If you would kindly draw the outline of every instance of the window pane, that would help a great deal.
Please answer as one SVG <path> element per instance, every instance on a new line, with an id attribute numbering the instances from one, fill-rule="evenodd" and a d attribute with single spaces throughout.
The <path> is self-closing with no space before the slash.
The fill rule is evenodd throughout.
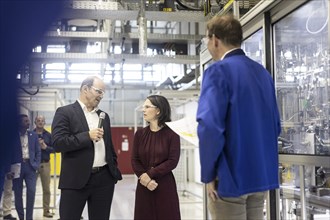
<path id="1" fill-rule="evenodd" d="M 330 147 L 324 143 L 329 143 L 330 138 L 329 131 L 329 105 L 330 101 L 329 72 L 329 34 L 328 30 L 329 6 L 328 1 L 310 1 L 304 5 L 285 17 L 274 25 L 275 40 L 274 44 L 275 52 L 275 72 L 277 96 L 282 123 L 282 129 L 281 138 L 283 138 L 283 142 L 280 146 L 280 152 L 284 153 L 330 155 Z"/>
<path id="2" fill-rule="evenodd" d="M 47 47 L 47 51 L 45 52 L 50 53 L 64 53 L 66 52 L 65 45 L 48 45 Z"/>
<path id="3" fill-rule="evenodd" d="M 263 52 L 263 29 L 260 29 L 260 30 L 251 35 L 251 36 L 242 42 L 242 48 L 246 54 L 248 56 L 252 59 L 261 64 L 264 65 Z"/>

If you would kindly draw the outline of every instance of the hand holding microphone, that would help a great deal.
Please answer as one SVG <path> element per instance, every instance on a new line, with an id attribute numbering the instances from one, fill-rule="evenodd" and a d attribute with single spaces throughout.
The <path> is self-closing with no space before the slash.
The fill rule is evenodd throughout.
<path id="1" fill-rule="evenodd" d="M 96 142 L 100 140 L 102 137 L 103 139 L 103 135 L 104 133 L 103 128 L 96 128 L 89 131 L 90 140 L 91 139 L 92 141 L 96 141 Z"/>
<path id="2" fill-rule="evenodd" d="M 104 131 L 102 127 L 103 127 L 103 121 L 105 118 L 105 113 L 103 112 L 101 112 L 99 116 L 99 119 L 98 128 L 93 129 L 89 131 L 89 135 L 92 141 L 96 141 L 96 142 L 100 140 L 102 137 L 103 139 Z"/>
<path id="3" fill-rule="evenodd" d="M 103 126 L 103 121 L 105 118 L 105 113 L 103 112 L 101 112 L 99 116 L 99 119 L 98 128 L 102 128 Z"/>

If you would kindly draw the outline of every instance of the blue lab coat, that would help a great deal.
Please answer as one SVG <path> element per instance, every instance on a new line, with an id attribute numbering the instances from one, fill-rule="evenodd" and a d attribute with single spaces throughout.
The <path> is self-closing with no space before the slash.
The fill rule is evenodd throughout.
<path id="1" fill-rule="evenodd" d="M 263 66 L 247 57 L 241 48 L 228 53 L 223 60 L 215 62 L 204 72 L 200 97 L 197 114 L 201 170 L 201 181 L 207 183 L 218 178 L 218 194 L 223 197 L 237 197 L 249 193 L 269 190 L 279 187 L 278 166 L 278 152 L 277 139 L 281 129 L 279 115 L 276 100 L 273 80 L 269 73 Z"/>

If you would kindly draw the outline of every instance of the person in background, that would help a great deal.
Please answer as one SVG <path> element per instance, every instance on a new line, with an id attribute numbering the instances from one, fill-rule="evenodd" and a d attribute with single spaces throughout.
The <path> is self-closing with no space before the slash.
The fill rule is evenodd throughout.
<path id="1" fill-rule="evenodd" d="M 41 163 L 37 173 L 39 173 L 42 185 L 43 193 L 43 216 L 45 217 L 52 218 L 53 214 L 50 210 L 50 199 L 51 195 L 50 188 L 50 177 L 51 179 L 50 170 L 50 153 L 53 153 L 54 151 L 53 147 L 51 145 L 51 135 L 48 131 L 44 129 L 45 123 L 45 117 L 42 115 L 38 115 L 35 119 L 35 126 L 36 126 L 34 130 L 37 134 L 39 139 L 39 143 L 41 147 Z"/>
<path id="2" fill-rule="evenodd" d="M 56 152 L 61 152 L 62 156 L 61 169 L 59 184 L 61 190 L 60 207 L 60 220 L 76 220 L 80 219 L 82 213 L 86 202 L 88 203 L 88 211 L 89 219 L 109 219 L 111 206 L 115 185 L 122 177 L 117 165 L 117 158 L 112 141 L 109 116 L 97 107 L 102 99 L 105 92 L 105 84 L 100 78 L 93 76 L 85 79 L 81 85 L 79 98 L 75 103 L 64 106 L 57 109 L 52 124 L 52 136 L 53 146 Z M 101 114 L 105 116 L 103 121 L 99 117 Z"/>
<path id="3" fill-rule="evenodd" d="M 12 206 L 13 191 L 12 190 L 12 180 L 14 176 L 13 175 L 10 171 L 6 176 L 4 183 L 3 190 L 4 191 L 0 193 L 0 201 L 1 199 L 1 194 L 3 194 L 2 198 L 3 198 L 2 204 L 3 218 L 5 220 L 14 220 L 18 219 L 11 214 Z"/>
<path id="4" fill-rule="evenodd" d="M 143 107 L 143 115 L 149 126 L 138 130 L 135 135 L 131 160 L 132 167 L 138 178 L 136 190 L 134 220 L 156 220 L 167 219 L 176 220 L 181 219 L 179 205 L 179 201 L 175 179 L 172 171 L 177 166 L 180 155 L 180 137 L 164 123 L 171 121 L 171 109 L 168 101 L 165 97 L 157 95 L 150 95 L 145 101 Z"/>
<path id="5" fill-rule="evenodd" d="M 20 174 L 20 168 L 22 160 L 22 153 L 18 134 L 17 132 L 17 136 L 13 145 L 10 159 L 11 163 L 11 166 L 5 178 L 3 189 L 0 190 L 0 201 L 2 196 L 2 199 L 3 197 L 2 206 L 3 216 L 0 216 L 5 220 L 16 220 L 16 217 L 13 216 L 11 212 L 12 211 L 13 193 L 13 180 L 14 178 L 18 178 Z"/>
<path id="6" fill-rule="evenodd" d="M 20 118 L 20 132 L 19 130 L 20 137 L 20 141 L 22 152 L 22 159 L 20 177 L 13 180 L 13 186 L 15 197 L 15 204 L 16 210 L 18 214 L 19 219 L 24 219 L 23 194 L 23 181 L 25 182 L 26 188 L 26 220 L 33 220 L 33 212 L 35 199 L 37 174 L 36 173 L 40 165 L 41 155 L 41 150 L 40 145 L 38 139 L 38 135 L 34 132 L 28 130 L 30 126 L 30 120 L 27 115 L 21 113 Z"/>
<path id="7" fill-rule="evenodd" d="M 270 74 L 263 66 L 247 57 L 240 47 L 242 40 L 242 28 L 240 22 L 231 15 L 214 16 L 207 24 L 205 42 L 212 57 L 215 62 L 207 68 L 203 75 L 201 91 L 197 113 L 199 145 L 201 169 L 201 181 L 207 184 L 208 206 L 213 219 L 221 220 L 264 219 L 263 211 L 266 192 L 279 187 L 277 138 L 281 130 L 273 80 Z"/>

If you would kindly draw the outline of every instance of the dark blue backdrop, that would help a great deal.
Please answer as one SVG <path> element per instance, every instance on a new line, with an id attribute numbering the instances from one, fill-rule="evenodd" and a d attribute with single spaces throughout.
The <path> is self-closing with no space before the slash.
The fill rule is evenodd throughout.
<path id="1" fill-rule="evenodd" d="M 33 47 L 37 45 L 44 33 L 52 22 L 55 21 L 62 8 L 62 0 L 10 0 L 0 0 L 0 18 L 1 26 L 0 33 L 0 57 L 1 61 L 0 70 L 0 100 L 1 104 L 0 109 L 0 138 L 1 142 L 0 147 L 0 190 L 3 186 L 4 175 L 8 170 L 14 157 L 20 157 L 19 151 L 15 150 L 17 146 L 18 122 L 17 93 L 18 86 L 16 82 L 16 75 L 19 68 L 24 64 L 32 50 Z"/>

